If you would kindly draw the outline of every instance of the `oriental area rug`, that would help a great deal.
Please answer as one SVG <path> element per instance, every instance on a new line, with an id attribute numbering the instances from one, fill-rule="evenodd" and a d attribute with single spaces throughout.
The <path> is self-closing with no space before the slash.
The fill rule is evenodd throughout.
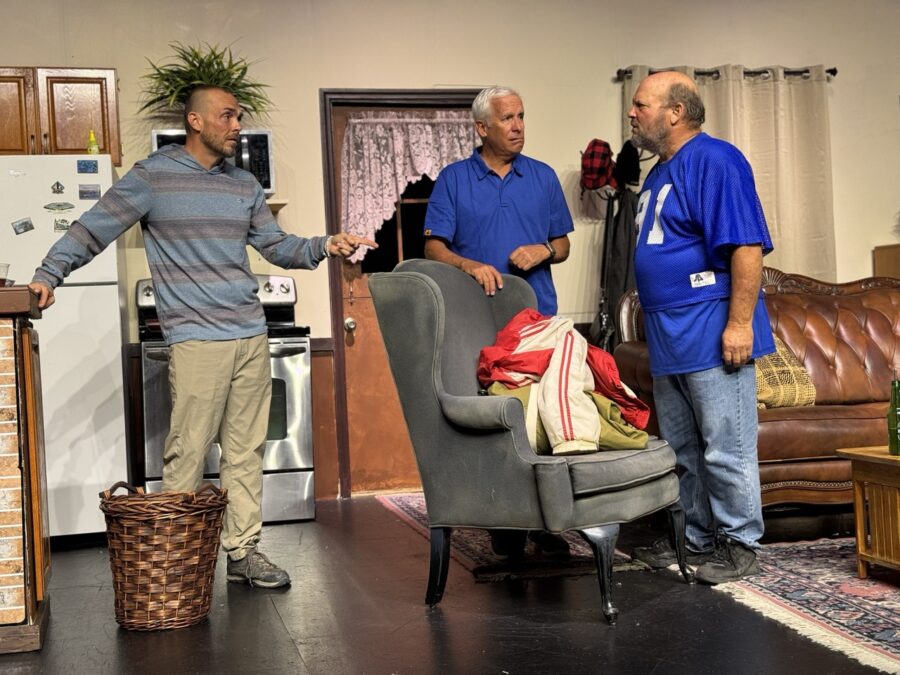
<path id="1" fill-rule="evenodd" d="M 761 574 L 736 582 L 715 586 L 715 590 L 729 594 L 739 602 L 825 646 L 848 655 L 862 663 L 890 673 L 900 673 L 900 572 L 877 566 L 870 568 L 869 579 L 858 579 L 854 541 L 853 537 L 805 542 L 768 544 L 759 552 Z"/>
<path id="2" fill-rule="evenodd" d="M 519 562 L 497 560 L 491 550 L 490 536 L 484 529 L 454 528 L 451 537 L 451 557 L 472 573 L 477 581 L 496 581 L 508 579 L 523 579 L 554 576 L 574 576 L 586 574 L 596 574 L 596 567 L 592 550 L 577 533 L 567 533 L 563 535 L 570 547 L 570 556 L 563 559 L 541 555 L 530 541 L 526 544 L 525 555 Z M 430 538 L 425 501 L 422 493 L 378 495 L 379 502 L 424 537 Z M 614 571 L 633 569 L 646 569 L 641 563 L 632 563 L 629 556 L 616 550 L 614 561 Z"/>

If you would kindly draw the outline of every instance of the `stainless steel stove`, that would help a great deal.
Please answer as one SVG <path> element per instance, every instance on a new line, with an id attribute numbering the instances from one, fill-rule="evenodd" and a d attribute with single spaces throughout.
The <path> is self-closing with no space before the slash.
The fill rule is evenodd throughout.
<path id="1" fill-rule="evenodd" d="M 311 519 L 315 517 L 315 502 L 311 412 L 309 328 L 294 325 L 294 309 L 297 299 L 295 281 L 289 276 L 257 275 L 259 297 L 266 315 L 272 370 L 272 398 L 267 442 L 263 462 L 263 521 L 268 522 Z M 168 375 L 168 348 L 163 340 L 156 313 L 155 298 L 151 280 L 145 279 L 136 284 L 136 299 L 141 350 L 143 400 L 143 476 L 132 476 L 130 480 L 144 483 L 148 492 L 160 492 L 162 484 L 163 448 L 168 434 L 171 403 Z M 218 484 L 220 446 L 216 441 L 210 448 L 204 468 L 204 479 Z M 132 462 L 132 467 L 140 467 L 141 462 Z"/>

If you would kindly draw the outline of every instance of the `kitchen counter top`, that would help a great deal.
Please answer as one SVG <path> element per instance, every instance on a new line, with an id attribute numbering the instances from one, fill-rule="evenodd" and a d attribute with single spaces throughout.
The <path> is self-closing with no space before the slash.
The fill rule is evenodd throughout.
<path id="1" fill-rule="evenodd" d="M 8 316 L 13 315 L 26 314 L 33 319 L 41 319 L 42 313 L 38 306 L 38 295 L 34 293 L 25 285 L 0 288 L 0 316 Z"/>

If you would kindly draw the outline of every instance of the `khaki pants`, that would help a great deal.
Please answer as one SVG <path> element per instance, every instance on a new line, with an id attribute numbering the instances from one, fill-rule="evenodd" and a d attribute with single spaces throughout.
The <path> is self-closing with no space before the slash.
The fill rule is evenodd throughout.
<path id="1" fill-rule="evenodd" d="M 222 451 L 220 466 L 221 485 L 228 491 L 228 504 L 223 523 L 222 546 L 232 559 L 241 559 L 258 543 L 262 525 L 262 464 L 267 433 L 271 398 L 271 372 L 267 335 L 226 341 L 186 341 L 169 347 L 169 380 L 173 406 L 170 431 L 165 443 L 163 475 L 163 490 L 178 492 L 195 491 L 201 484 L 204 460 L 211 445 L 218 436 Z"/>

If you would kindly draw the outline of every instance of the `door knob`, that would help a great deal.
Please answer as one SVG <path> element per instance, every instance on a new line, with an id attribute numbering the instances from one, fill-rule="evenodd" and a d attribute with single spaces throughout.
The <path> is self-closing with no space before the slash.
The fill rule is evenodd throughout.
<path id="1" fill-rule="evenodd" d="M 356 320 L 351 317 L 347 317 L 344 321 L 344 328 L 346 332 L 352 332 L 356 329 L 357 325 Z"/>

